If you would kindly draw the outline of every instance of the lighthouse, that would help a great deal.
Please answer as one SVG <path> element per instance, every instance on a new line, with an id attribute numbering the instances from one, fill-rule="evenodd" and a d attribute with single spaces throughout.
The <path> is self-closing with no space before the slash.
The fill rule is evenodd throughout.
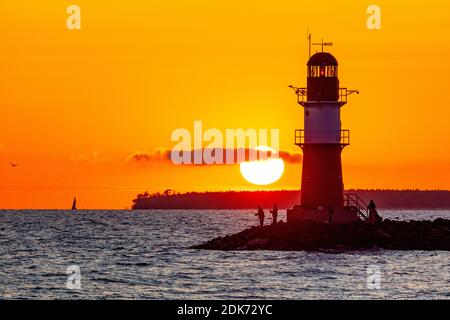
<path id="1" fill-rule="evenodd" d="M 295 130 L 295 144 L 303 150 L 303 159 L 301 189 L 301 204 L 288 211 L 288 221 L 301 221 L 312 220 L 318 222 L 325 222 L 344 223 L 356 221 L 363 217 L 365 209 L 361 200 L 354 195 L 345 195 L 341 157 L 342 152 L 350 143 L 350 131 L 342 128 L 341 115 L 341 108 L 346 105 L 348 96 L 359 91 L 339 87 L 338 61 L 332 54 L 323 51 L 323 47 L 328 44 L 322 42 L 322 51 L 310 56 L 307 66 L 307 88 L 292 87 L 298 98 L 298 104 L 303 107 L 304 117 L 304 129 Z"/>

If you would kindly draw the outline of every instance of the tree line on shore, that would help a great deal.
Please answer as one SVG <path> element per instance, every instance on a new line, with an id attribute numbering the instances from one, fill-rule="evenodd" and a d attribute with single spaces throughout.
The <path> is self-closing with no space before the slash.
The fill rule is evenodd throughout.
<path id="1" fill-rule="evenodd" d="M 146 192 L 137 195 L 133 202 L 132 209 L 200 209 L 206 210 L 221 209 L 253 209 L 260 205 L 264 208 L 271 208 L 275 202 L 280 209 L 285 209 L 290 208 L 300 203 L 301 192 L 297 190 L 251 191 L 196 192 L 179 193 L 171 189 L 167 189 L 162 192 L 152 193 Z M 348 190 L 345 192 L 356 194 L 367 202 L 372 199 L 376 202 L 378 208 L 393 209 L 450 209 L 450 191 L 442 190 L 385 190 L 381 189 L 371 190 L 365 190 L 358 189 L 354 190 Z"/>

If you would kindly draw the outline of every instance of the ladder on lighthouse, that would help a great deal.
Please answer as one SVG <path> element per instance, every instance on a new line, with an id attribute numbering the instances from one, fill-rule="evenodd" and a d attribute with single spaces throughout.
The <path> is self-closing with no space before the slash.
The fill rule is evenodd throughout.
<path id="1" fill-rule="evenodd" d="M 358 195 L 354 194 L 344 194 L 344 200 L 345 206 L 354 211 L 364 220 L 368 220 L 369 215 L 368 210 L 368 206 Z"/>

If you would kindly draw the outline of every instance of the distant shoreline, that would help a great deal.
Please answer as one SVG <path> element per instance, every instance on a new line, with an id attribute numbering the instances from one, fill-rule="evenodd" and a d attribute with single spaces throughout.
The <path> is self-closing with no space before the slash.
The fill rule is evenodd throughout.
<path id="1" fill-rule="evenodd" d="M 264 208 L 271 208 L 276 202 L 280 209 L 285 209 L 290 208 L 300 203 L 300 190 L 282 190 L 280 191 L 237 191 L 215 192 L 196 192 L 167 194 L 155 194 L 151 195 L 147 193 L 139 195 L 133 201 L 132 210 L 166 209 L 203 210 L 224 210 L 253 209 L 260 205 Z M 372 199 L 375 201 L 379 209 L 401 209 L 418 210 L 422 209 L 433 210 L 441 210 L 450 209 L 450 191 L 444 190 L 361 190 L 347 190 L 346 193 L 352 193 L 356 194 L 367 202 Z"/>

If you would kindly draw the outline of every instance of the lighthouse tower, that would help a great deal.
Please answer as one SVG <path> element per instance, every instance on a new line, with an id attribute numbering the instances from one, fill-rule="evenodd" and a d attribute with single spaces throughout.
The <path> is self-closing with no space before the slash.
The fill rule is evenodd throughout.
<path id="1" fill-rule="evenodd" d="M 304 108 L 304 129 L 295 130 L 295 144 L 303 150 L 303 161 L 301 191 L 301 204 L 288 211 L 288 221 L 297 220 L 311 220 L 319 222 L 326 222 L 344 223 L 359 220 L 357 207 L 349 204 L 348 199 L 344 199 L 344 187 L 341 160 L 341 154 L 343 149 L 350 144 L 350 137 L 349 130 L 342 129 L 340 114 L 341 109 L 347 102 L 347 96 L 358 91 L 339 87 L 338 63 L 335 57 L 329 53 L 321 51 L 311 56 L 307 64 L 307 88 L 292 87 L 298 96 L 298 103 Z"/>

